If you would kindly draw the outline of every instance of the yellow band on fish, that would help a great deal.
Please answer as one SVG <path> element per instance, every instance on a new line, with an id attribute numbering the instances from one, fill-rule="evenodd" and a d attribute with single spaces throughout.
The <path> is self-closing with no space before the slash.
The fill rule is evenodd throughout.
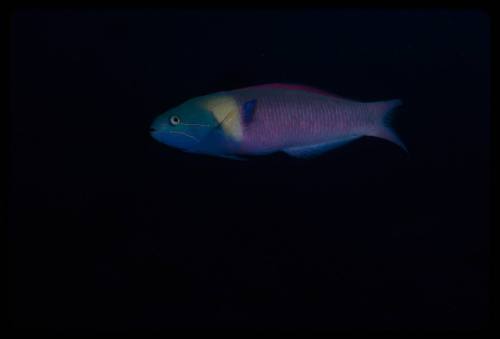
<path id="1" fill-rule="evenodd" d="M 222 95 L 207 98 L 202 105 L 207 109 L 212 112 L 214 117 L 221 125 L 226 135 L 238 141 L 242 139 L 243 134 L 239 108 L 236 100 L 230 96 Z"/>

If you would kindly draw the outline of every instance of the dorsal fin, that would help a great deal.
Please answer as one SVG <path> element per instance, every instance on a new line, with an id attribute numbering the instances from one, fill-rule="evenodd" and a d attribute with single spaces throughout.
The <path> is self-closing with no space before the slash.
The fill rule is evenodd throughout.
<path id="1" fill-rule="evenodd" d="M 277 83 L 271 83 L 269 84 L 265 84 L 253 86 L 250 87 L 255 88 L 274 88 L 279 89 L 298 90 L 329 96 L 337 99 L 346 100 L 350 100 L 331 93 L 311 86 L 295 84 Z"/>

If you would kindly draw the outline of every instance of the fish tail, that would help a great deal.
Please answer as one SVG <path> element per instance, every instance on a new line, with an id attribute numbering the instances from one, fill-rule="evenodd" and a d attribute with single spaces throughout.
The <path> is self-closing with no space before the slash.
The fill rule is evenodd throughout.
<path id="1" fill-rule="evenodd" d="M 401 99 L 393 99 L 393 100 L 371 103 L 376 107 L 375 111 L 378 117 L 376 125 L 367 133 L 367 135 L 385 139 L 394 143 L 401 147 L 404 151 L 408 152 L 407 148 L 394 130 L 392 126 L 397 106 L 398 108 L 402 103 Z"/>

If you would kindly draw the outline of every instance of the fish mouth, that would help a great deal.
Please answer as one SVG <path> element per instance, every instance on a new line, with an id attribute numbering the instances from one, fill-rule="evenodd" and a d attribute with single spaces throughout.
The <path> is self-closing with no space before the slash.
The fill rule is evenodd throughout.
<path id="1" fill-rule="evenodd" d="M 160 129 L 150 128 L 150 133 L 151 137 L 159 142 L 168 146 L 184 150 L 188 150 L 194 147 L 200 143 L 200 139 L 192 135 L 182 131 L 167 131 Z"/>

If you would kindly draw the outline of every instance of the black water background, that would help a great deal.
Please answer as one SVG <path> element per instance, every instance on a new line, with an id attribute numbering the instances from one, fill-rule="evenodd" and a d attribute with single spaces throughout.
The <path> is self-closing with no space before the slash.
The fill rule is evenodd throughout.
<path id="1" fill-rule="evenodd" d="M 163 11 L 32 11 L 20 11 L 12 17 L 10 31 L 9 199 L 8 204 L 9 322 L 19 329 L 68 329 L 107 330 L 227 327 L 343 329 L 347 328 L 456 329 L 478 328 L 486 325 L 488 300 L 490 107 L 490 41 L 488 16 L 481 12 L 451 11 L 218 11 L 167 10 Z M 267 82 L 303 83 L 362 101 L 400 98 L 405 102 L 394 125 L 411 152 L 407 155 L 383 140 L 366 138 L 314 160 L 301 161 L 279 154 L 243 162 L 185 154 L 158 144 L 148 136 L 148 126 L 155 116 L 189 98 L 211 92 Z"/>

